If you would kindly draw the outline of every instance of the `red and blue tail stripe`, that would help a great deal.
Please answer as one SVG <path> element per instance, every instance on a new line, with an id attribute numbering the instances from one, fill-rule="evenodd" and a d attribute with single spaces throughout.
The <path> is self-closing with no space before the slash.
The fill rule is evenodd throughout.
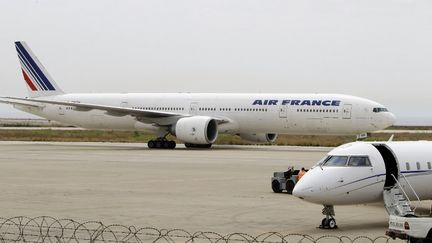
<path id="1" fill-rule="evenodd" d="M 20 61 L 22 66 L 22 70 L 24 78 L 27 84 L 32 91 L 52 91 L 56 90 L 43 70 L 39 67 L 37 63 L 32 56 L 27 50 L 25 45 L 20 42 L 15 42 L 15 44 L 18 55 Z"/>

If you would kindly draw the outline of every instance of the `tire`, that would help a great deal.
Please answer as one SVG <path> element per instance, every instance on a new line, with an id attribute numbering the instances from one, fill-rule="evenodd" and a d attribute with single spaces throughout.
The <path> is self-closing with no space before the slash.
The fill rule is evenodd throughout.
<path id="1" fill-rule="evenodd" d="M 275 180 L 273 180 L 272 183 L 272 189 L 274 193 L 280 193 L 283 191 L 280 189 L 280 185 L 279 181 Z"/>
<path id="2" fill-rule="evenodd" d="M 162 146 L 162 142 L 160 141 L 156 141 L 155 144 L 155 148 L 161 148 Z"/>
<path id="3" fill-rule="evenodd" d="M 153 149 L 155 146 L 155 144 L 153 140 L 150 140 L 150 142 L 149 140 L 147 144 L 148 148 Z"/>
<path id="4" fill-rule="evenodd" d="M 332 218 L 330 219 L 329 219 L 327 223 L 328 223 L 328 225 L 329 229 L 333 229 L 337 228 L 336 221 L 336 220 Z"/>
<path id="5" fill-rule="evenodd" d="M 201 148 L 211 148 L 212 146 L 212 144 L 205 144 L 204 146 L 203 144 Z"/>
<path id="6" fill-rule="evenodd" d="M 197 144 L 185 143 L 185 147 L 188 148 L 211 148 L 212 144 Z"/>
<path id="7" fill-rule="evenodd" d="M 292 190 L 293 191 L 295 185 L 293 181 L 289 180 L 286 182 L 286 189 L 288 194 L 292 194 Z"/>
<path id="8" fill-rule="evenodd" d="M 162 142 L 162 146 L 165 150 L 166 149 L 170 148 L 170 144 L 169 141 L 164 141 Z"/>
<path id="9" fill-rule="evenodd" d="M 321 222 L 321 223 L 320 227 L 325 228 L 328 226 L 328 223 L 326 218 L 323 218 Z"/>
<path id="10" fill-rule="evenodd" d="M 174 149 L 176 146 L 176 142 L 174 141 L 169 141 L 169 147 L 170 149 Z"/>

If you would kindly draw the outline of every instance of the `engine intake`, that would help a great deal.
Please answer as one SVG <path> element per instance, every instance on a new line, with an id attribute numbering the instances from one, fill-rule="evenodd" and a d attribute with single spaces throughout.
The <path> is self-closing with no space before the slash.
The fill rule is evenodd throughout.
<path id="1" fill-rule="evenodd" d="M 175 134 L 178 139 L 186 143 L 197 144 L 211 144 L 215 142 L 217 138 L 218 134 L 218 126 L 217 122 L 213 118 L 205 116 L 195 116 L 191 117 L 182 118 L 178 120 L 175 126 Z"/>

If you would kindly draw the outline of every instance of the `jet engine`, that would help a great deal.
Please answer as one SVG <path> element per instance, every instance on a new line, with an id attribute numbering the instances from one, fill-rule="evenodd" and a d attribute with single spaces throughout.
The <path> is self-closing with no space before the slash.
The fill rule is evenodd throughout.
<path id="1" fill-rule="evenodd" d="M 178 139 L 186 143 L 197 144 L 210 144 L 214 143 L 217 138 L 218 134 L 218 126 L 216 120 L 210 117 L 204 116 L 195 116 L 191 117 L 182 118 L 178 120 L 175 126 L 175 134 Z"/>
<path id="2" fill-rule="evenodd" d="M 254 133 L 250 134 L 240 134 L 240 137 L 245 140 L 252 141 L 250 142 L 265 143 L 271 143 L 275 142 L 278 136 L 277 134 L 273 133 L 259 133 L 257 134 Z"/>

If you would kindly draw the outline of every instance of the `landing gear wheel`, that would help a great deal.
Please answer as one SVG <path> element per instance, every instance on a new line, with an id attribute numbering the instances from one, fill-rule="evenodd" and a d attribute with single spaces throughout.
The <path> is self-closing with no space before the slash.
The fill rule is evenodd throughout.
<path id="1" fill-rule="evenodd" d="M 162 148 L 167 149 L 169 148 L 169 141 L 163 141 L 162 144 Z"/>
<path id="2" fill-rule="evenodd" d="M 160 141 L 156 141 L 156 146 L 154 147 L 159 148 L 163 147 L 162 146 L 162 142 Z"/>
<path id="3" fill-rule="evenodd" d="M 327 220 L 328 222 L 327 218 L 323 218 L 321 222 L 321 224 L 319 228 L 325 228 L 326 224 L 327 226 Z"/>
<path id="4" fill-rule="evenodd" d="M 325 229 L 333 229 L 337 228 L 336 221 L 334 218 L 324 218 L 321 223 L 320 227 L 318 228 Z"/>
<path id="5" fill-rule="evenodd" d="M 331 205 L 324 205 L 322 212 L 326 217 L 323 220 L 322 218 L 321 224 L 319 227 L 319 228 L 324 229 L 333 229 L 337 228 L 336 221 L 333 216 L 335 216 L 334 207 Z"/>
<path id="6" fill-rule="evenodd" d="M 147 146 L 148 144 L 148 148 L 152 149 L 156 148 L 157 149 L 173 149 L 177 146 L 176 145 L 175 141 L 169 141 L 165 139 L 159 139 L 157 140 L 152 140 L 148 141 Z"/>
<path id="7" fill-rule="evenodd" d="M 186 148 L 211 148 L 212 144 L 198 144 L 186 143 L 184 144 Z"/>
<path id="8" fill-rule="evenodd" d="M 170 141 L 168 142 L 169 146 L 170 149 L 174 149 L 176 146 L 176 142 L 174 141 Z"/>
<path id="9" fill-rule="evenodd" d="M 147 145 L 148 145 L 148 148 L 152 148 L 150 149 L 155 148 L 155 142 L 152 140 L 150 140 Z"/>
<path id="10" fill-rule="evenodd" d="M 337 228 L 336 221 L 334 218 L 330 218 L 332 219 L 329 219 L 327 223 L 329 228 L 329 229 L 333 229 Z"/>

